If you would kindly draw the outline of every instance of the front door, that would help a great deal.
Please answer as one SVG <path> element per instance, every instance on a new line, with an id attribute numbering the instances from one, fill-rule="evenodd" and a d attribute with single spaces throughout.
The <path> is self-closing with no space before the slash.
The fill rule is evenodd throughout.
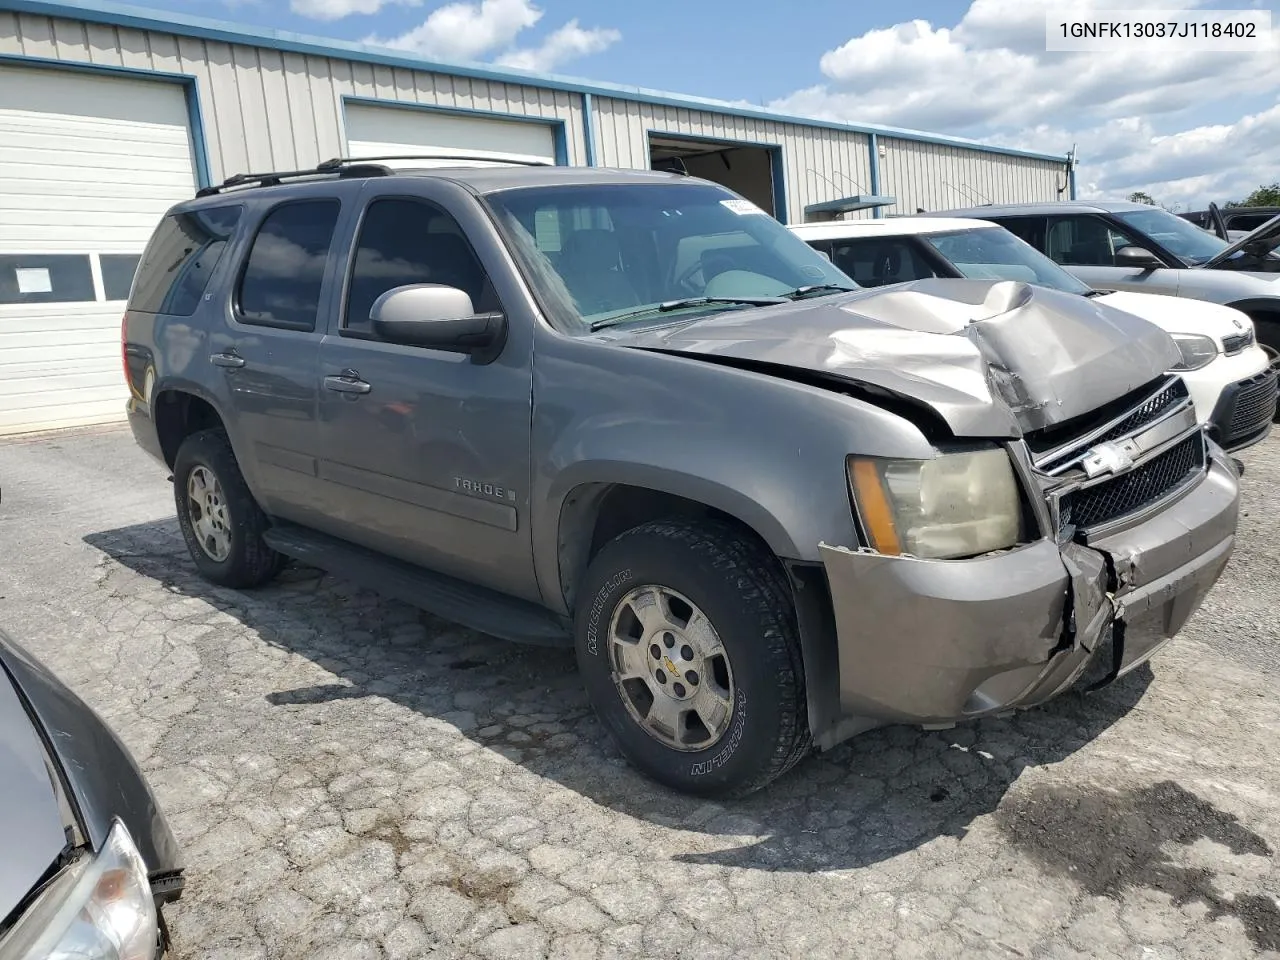
<path id="1" fill-rule="evenodd" d="M 492 363 L 475 363 L 466 355 L 384 342 L 373 332 L 369 314 L 374 301 L 387 290 L 414 283 L 441 283 L 467 292 L 477 313 L 503 309 L 485 266 L 435 184 L 425 183 L 404 197 L 404 186 L 371 184 L 367 187 L 345 296 L 334 326 L 320 344 L 319 427 L 323 450 L 319 471 L 326 490 L 326 513 L 333 533 L 383 552 L 526 599 L 540 598 L 533 571 L 529 511 L 532 369 L 531 332 L 513 325 L 502 354 Z"/>
<path id="2" fill-rule="evenodd" d="M 1115 250 L 1128 245 L 1146 247 L 1141 238 L 1128 234 L 1117 225 L 1097 215 L 1084 214 L 1048 218 L 1045 253 L 1091 287 L 1102 290 L 1124 290 L 1137 292 L 1177 294 L 1177 272 L 1163 267 L 1147 268 L 1116 265 Z"/>

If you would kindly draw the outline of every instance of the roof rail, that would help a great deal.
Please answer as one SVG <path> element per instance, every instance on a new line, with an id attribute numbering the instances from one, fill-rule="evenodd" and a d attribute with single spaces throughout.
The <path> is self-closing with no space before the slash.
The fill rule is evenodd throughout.
<path id="1" fill-rule="evenodd" d="M 338 170 L 349 164 L 380 163 L 387 161 L 438 160 L 461 161 L 478 161 L 525 166 L 554 166 L 549 161 L 538 159 L 528 159 L 496 156 L 481 154 L 451 153 L 449 154 L 423 154 L 393 155 L 353 158 L 334 158 L 318 165 L 321 170 Z"/>
<path id="2" fill-rule="evenodd" d="M 239 187 L 254 186 L 276 186 L 287 180 L 321 177 L 335 175 L 339 178 L 355 178 L 393 175 L 396 171 L 384 165 L 383 161 L 435 160 L 484 161 L 529 166 L 552 166 L 545 160 L 499 158 L 473 154 L 424 154 L 420 155 L 398 155 L 363 158 L 336 157 L 322 162 L 313 169 L 259 173 L 242 173 L 231 176 L 220 184 L 200 189 L 195 196 L 204 197 L 219 194 Z"/>
<path id="3" fill-rule="evenodd" d="M 339 178 L 353 178 L 391 175 L 394 171 L 382 165 L 360 161 L 331 161 L 323 163 L 312 169 L 291 171 L 280 171 L 260 173 L 242 173 L 233 175 L 219 184 L 197 190 L 196 197 L 204 197 L 219 194 L 239 187 L 256 186 L 276 186 L 287 180 L 324 177 L 335 175 Z"/>

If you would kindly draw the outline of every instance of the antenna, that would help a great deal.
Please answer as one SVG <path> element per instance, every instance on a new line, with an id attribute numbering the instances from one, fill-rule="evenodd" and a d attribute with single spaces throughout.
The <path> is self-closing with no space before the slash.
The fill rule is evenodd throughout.
<path id="1" fill-rule="evenodd" d="M 860 183 L 859 183 L 842 170 L 835 170 L 836 173 L 842 176 L 852 184 L 857 192 L 861 195 L 864 191 Z"/>
<path id="2" fill-rule="evenodd" d="M 964 194 L 954 185 L 944 180 L 945 181 L 941 181 L 943 185 L 951 189 L 953 192 L 961 195 L 962 201 L 970 203 L 973 202 L 971 197 Z"/>
<path id="3" fill-rule="evenodd" d="M 807 168 L 807 172 L 811 173 L 828 183 L 832 188 L 838 192 L 841 190 L 835 182 L 813 168 Z"/>

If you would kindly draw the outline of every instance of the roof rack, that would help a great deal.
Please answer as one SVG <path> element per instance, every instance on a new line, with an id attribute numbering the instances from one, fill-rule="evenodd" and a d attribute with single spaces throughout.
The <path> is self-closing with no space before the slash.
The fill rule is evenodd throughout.
<path id="1" fill-rule="evenodd" d="M 483 154 L 452 153 L 450 154 L 424 154 L 394 155 L 354 158 L 336 158 L 320 163 L 319 168 L 323 170 L 336 170 L 347 164 L 380 163 L 386 161 L 439 160 L 462 161 L 478 161 L 525 166 L 553 166 L 550 162 L 545 160 L 495 156 Z"/>
<path id="2" fill-rule="evenodd" d="M 259 173 L 242 173 L 231 176 L 220 184 L 203 188 L 197 191 L 196 197 L 216 195 L 239 187 L 256 186 L 276 186 L 287 180 L 314 178 L 336 175 L 340 179 L 393 175 L 396 171 L 384 165 L 384 161 L 432 160 L 483 161 L 529 166 L 551 166 L 548 162 L 540 160 L 512 159 L 470 154 L 394 155 L 365 158 L 334 158 L 322 162 L 313 169 Z"/>

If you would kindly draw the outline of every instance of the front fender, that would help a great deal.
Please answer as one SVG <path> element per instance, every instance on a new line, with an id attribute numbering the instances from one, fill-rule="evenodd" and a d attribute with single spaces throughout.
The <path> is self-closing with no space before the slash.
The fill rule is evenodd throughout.
<path id="1" fill-rule="evenodd" d="M 545 603 L 566 612 L 558 539 L 566 500 L 585 484 L 625 484 L 675 495 L 720 510 L 752 528 L 784 560 L 819 562 L 819 542 L 858 543 L 844 467 L 849 453 L 904 458 L 930 457 L 934 451 L 920 429 L 901 417 L 838 391 L 703 360 L 551 335 L 552 342 L 538 347 L 535 371 L 533 442 L 533 537 L 535 564 Z"/>

